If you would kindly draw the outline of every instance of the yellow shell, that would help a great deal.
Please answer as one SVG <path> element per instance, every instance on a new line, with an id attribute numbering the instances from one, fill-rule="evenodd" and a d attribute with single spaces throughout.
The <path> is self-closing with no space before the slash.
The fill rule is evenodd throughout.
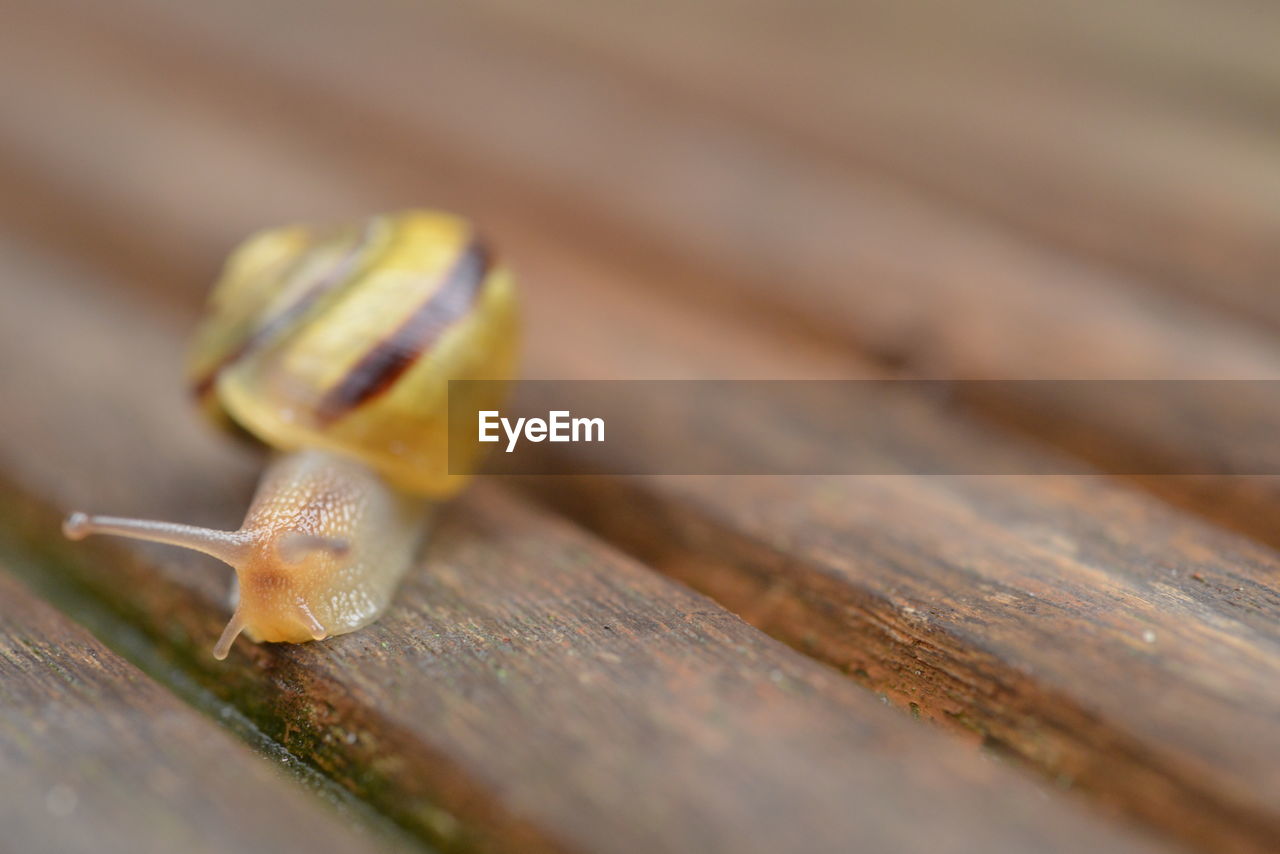
<path id="1" fill-rule="evenodd" d="M 518 315 L 512 276 L 497 264 L 467 221 L 446 213 L 416 210 L 377 216 L 357 225 L 325 229 L 297 226 L 265 231 L 249 239 L 232 254 L 210 298 L 208 314 L 196 336 L 187 367 L 189 377 L 210 415 L 231 420 L 268 444 L 282 450 L 316 447 L 354 456 L 378 470 L 392 485 L 417 494 L 444 498 L 465 483 L 466 473 L 448 473 L 448 380 L 507 380 L 512 377 L 517 353 Z M 501 387 L 483 387 L 479 408 L 498 409 Z"/>

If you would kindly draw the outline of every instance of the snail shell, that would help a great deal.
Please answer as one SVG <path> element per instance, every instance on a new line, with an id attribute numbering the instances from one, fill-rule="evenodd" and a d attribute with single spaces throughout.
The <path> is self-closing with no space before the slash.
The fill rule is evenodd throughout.
<path id="1" fill-rule="evenodd" d="M 415 552 L 425 520 L 427 500 L 448 497 L 465 484 L 469 470 L 448 471 L 448 397 L 450 380 L 508 380 L 516 367 L 518 315 L 513 281 L 464 219 L 440 212 L 409 210 L 338 228 L 286 227 L 254 235 L 232 254 L 211 297 L 188 360 L 188 373 L 203 409 L 219 422 L 246 431 L 279 452 L 265 473 L 242 527 L 235 531 L 218 531 L 171 523 L 71 514 L 63 531 L 74 539 L 100 532 L 179 545 L 208 553 L 234 566 L 239 584 L 234 613 L 214 651 L 222 659 L 241 630 L 255 640 L 300 642 L 352 631 L 376 619 L 387 607 Z M 498 408 L 502 384 L 486 383 L 474 387 L 477 408 Z"/>
<path id="2" fill-rule="evenodd" d="M 376 217 L 360 225 L 329 230 L 295 227 L 268 231 L 251 238 L 231 256 L 191 351 L 188 374 L 208 412 L 229 419 L 276 449 L 322 448 L 361 459 L 398 488 L 439 498 L 458 491 L 467 476 L 447 473 L 447 397 L 449 380 L 506 379 L 513 373 L 518 343 L 513 280 L 463 219 L 442 213 L 414 211 Z M 494 386 L 480 386 L 495 397 L 480 408 L 495 408 L 501 396 Z"/>

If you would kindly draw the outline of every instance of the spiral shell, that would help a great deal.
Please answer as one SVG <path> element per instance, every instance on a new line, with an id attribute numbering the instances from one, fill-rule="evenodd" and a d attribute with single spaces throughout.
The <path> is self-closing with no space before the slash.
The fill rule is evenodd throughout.
<path id="1" fill-rule="evenodd" d="M 210 298 L 209 309 L 189 355 L 188 376 L 205 409 L 220 421 L 228 419 L 278 450 L 319 448 L 358 458 L 379 472 L 390 484 L 415 494 L 444 498 L 465 483 L 465 472 L 448 472 L 448 393 L 450 380 L 509 380 L 517 357 L 517 311 L 513 281 L 464 219 L 440 212 L 417 210 L 377 216 L 357 225 L 325 229 L 296 226 L 265 231 L 247 240 L 230 258 Z M 501 384 L 473 387 L 483 398 L 468 405 L 497 409 Z"/>

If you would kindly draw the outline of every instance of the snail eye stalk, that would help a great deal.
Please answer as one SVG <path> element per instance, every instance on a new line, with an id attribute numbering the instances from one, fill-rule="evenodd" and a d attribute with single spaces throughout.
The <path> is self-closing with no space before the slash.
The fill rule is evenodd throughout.
<path id="1" fill-rule="evenodd" d="M 242 531 L 225 531 L 175 523 L 108 516 L 95 516 L 75 511 L 67 517 L 62 526 L 63 534 L 71 540 L 80 540 L 91 535 L 102 534 L 177 546 L 207 554 L 235 567 L 244 563 L 251 551 L 253 543 L 251 535 Z"/>

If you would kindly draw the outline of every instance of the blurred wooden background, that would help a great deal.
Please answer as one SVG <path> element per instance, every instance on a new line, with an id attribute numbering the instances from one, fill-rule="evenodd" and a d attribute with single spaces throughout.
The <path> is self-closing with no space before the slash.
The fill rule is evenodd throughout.
<path id="1" fill-rule="evenodd" d="M 59 541 L 56 520 L 71 505 L 227 527 L 237 525 L 261 459 L 214 436 L 192 414 L 179 378 L 184 340 L 224 253 L 250 230 L 291 221 L 344 220 L 402 206 L 441 206 L 473 216 L 522 276 L 529 378 L 1280 378 L 1280 10 L 1243 0 L 1103 2 L 701 2 L 224 0 L 220 2 L 2 0 L 0 13 L 0 769 L 0 851 L 474 850 L 516 851 L 1275 851 L 1280 845 L 1280 486 L 1273 478 L 1101 478 L 1088 466 L 1118 458 L 1202 459 L 1209 444 L 1187 423 L 1160 449 L 1117 412 L 1062 409 L 1027 425 L 1008 400 L 957 400 L 954 437 L 931 451 L 941 465 L 961 454 L 1078 458 L 1080 477 L 630 478 L 485 479 L 453 506 L 391 613 L 372 629 L 305 647 L 239 644 L 225 664 L 207 653 L 225 618 L 227 572 L 164 549 Z M 913 466 L 886 443 L 886 468 Z"/>

